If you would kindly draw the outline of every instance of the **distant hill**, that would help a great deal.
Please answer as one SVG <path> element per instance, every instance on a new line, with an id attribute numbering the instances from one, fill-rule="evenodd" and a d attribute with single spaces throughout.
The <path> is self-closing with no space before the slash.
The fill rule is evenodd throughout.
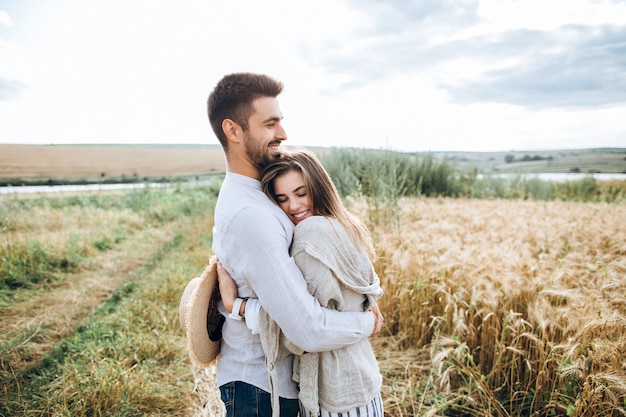
<path id="1" fill-rule="evenodd" d="M 453 162 L 462 168 L 470 169 L 475 167 L 479 171 L 485 173 L 495 172 L 504 173 L 572 173 L 576 172 L 585 173 L 626 173 L 626 148 L 592 148 L 587 149 L 550 150 L 534 151 L 484 152 L 432 152 L 433 156 Z"/>

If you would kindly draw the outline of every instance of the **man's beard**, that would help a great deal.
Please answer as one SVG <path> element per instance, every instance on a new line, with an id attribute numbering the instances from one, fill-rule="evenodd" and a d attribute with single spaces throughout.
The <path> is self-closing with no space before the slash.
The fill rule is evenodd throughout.
<path id="1" fill-rule="evenodd" d="M 246 154 L 249 159 L 259 170 L 263 170 L 272 160 L 280 156 L 281 155 L 271 156 L 269 153 L 269 149 L 259 144 L 260 142 L 251 137 L 248 133 L 244 133 L 244 142 Z"/>

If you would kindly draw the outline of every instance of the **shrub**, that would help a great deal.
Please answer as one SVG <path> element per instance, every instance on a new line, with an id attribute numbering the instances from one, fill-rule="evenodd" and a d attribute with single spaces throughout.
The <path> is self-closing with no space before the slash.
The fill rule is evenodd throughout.
<path id="1" fill-rule="evenodd" d="M 430 153 L 420 158 L 416 155 L 386 150 L 373 150 L 346 148 L 332 150 L 320 157 L 321 161 L 343 196 L 354 195 L 360 195 L 368 197 L 382 197 L 392 201 L 405 196 L 454 196 L 459 194 L 460 186 L 455 166 L 445 160 L 441 161 L 435 159 Z"/>

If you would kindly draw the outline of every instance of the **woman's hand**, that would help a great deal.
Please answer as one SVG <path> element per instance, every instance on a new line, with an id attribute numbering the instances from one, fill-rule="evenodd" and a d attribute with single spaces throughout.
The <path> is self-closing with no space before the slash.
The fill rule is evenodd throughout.
<path id="1" fill-rule="evenodd" d="M 382 329 L 382 326 L 384 321 L 384 317 L 380 311 L 378 304 L 374 304 L 369 310 L 370 311 L 374 314 L 375 320 L 374 325 L 374 329 L 370 337 L 377 337 Z"/>
<path id="2" fill-rule="evenodd" d="M 224 268 L 218 259 L 217 267 L 217 271 L 219 288 L 222 301 L 226 310 L 230 313 L 232 312 L 233 305 L 237 296 L 237 287 L 235 282 Z"/>

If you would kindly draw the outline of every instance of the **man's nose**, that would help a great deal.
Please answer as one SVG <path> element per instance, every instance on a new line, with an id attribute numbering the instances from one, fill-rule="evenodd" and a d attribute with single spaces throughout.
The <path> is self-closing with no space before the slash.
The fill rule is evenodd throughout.
<path id="1" fill-rule="evenodd" d="M 287 140 L 288 138 L 287 134 L 284 128 L 281 123 L 278 128 L 276 134 L 276 138 L 282 141 Z"/>

